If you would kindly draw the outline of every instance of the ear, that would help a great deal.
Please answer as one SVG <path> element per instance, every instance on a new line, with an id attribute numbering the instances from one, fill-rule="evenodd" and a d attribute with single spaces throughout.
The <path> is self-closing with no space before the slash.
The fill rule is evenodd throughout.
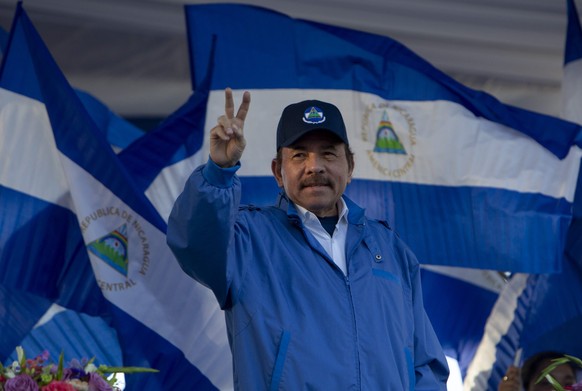
<path id="1" fill-rule="evenodd" d="M 355 164 L 355 163 L 352 159 L 352 162 L 351 169 L 348 169 L 348 173 L 347 184 L 351 183 L 353 173 Z"/>
<path id="2" fill-rule="evenodd" d="M 281 172 L 281 168 L 279 164 L 277 163 L 277 159 L 273 159 L 271 165 L 272 172 L 276 180 L 279 187 L 283 189 L 283 182 Z"/>

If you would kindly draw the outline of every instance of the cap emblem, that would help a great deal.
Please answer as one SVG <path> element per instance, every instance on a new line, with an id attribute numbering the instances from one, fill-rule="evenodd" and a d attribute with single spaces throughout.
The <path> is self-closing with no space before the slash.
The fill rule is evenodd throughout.
<path id="1" fill-rule="evenodd" d="M 311 124 L 318 124 L 323 123 L 326 119 L 323 112 L 320 108 L 313 106 L 304 111 L 303 121 L 306 123 Z"/>

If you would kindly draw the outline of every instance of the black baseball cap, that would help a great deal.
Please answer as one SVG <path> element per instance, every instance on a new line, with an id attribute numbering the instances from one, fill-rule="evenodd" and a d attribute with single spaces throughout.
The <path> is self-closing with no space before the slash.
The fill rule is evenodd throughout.
<path id="1" fill-rule="evenodd" d="M 316 130 L 326 130 L 334 134 L 343 142 L 347 145 L 349 145 L 346 129 L 342 116 L 339 110 L 335 105 L 325 102 L 317 100 L 306 100 L 301 102 L 292 104 L 286 107 L 281 115 L 277 129 L 277 151 L 282 147 L 287 147 L 291 145 L 301 137 L 309 132 Z"/>

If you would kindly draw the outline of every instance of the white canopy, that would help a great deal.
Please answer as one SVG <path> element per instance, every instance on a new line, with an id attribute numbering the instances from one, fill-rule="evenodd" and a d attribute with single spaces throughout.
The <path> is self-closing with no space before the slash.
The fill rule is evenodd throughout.
<path id="1" fill-rule="evenodd" d="M 442 70 L 468 86 L 489 92 L 504 102 L 558 116 L 566 22 L 566 1 L 528 0 L 256 0 L 236 1 L 231 2 L 255 4 L 280 11 L 294 17 L 318 21 L 389 36 L 401 42 Z M 182 104 L 191 92 L 185 20 L 182 1 L 174 0 L 24 0 L 24 7 L 71 83 L 76 87 L 90 92 L 119 114 L 133 116 L 165 116 Z M 0 26 L 9 31 L 17 0 L 0 0 Z"/>

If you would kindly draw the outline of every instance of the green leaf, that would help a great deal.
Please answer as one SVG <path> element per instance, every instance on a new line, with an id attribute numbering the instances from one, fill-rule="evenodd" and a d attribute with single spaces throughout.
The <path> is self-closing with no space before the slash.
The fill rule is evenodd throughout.
<path id="1" fill-rule="evenodd" d="M 569 360 L 573 362 L 581 368 L 582 368 L 582 360 L 580 358 L 568 355 L 565 355 L 565 357 L 569 359 Z"/>
<path id="2" fill-rule="evenodd" d="M 129 374 L 134 373 L 156 373 L 160 370 L 150 368 L 140 367 L 113 367 L 102 365 L 97 369 L 103 373 L 125 373 Z"/>
<path id="3" fill-rule="evenodd" d="M 53 375 L 49 373 L 44 373 L 40 375 L 40 381 L 42 385 L 48 385 L 53 379 Z"/>
<path id="4" fill-rule="evenodd" d="M 552 387 L 557 391 L 565 391 L 565 390 L 560 384 L 557 380 L 550 375 L 546 375 L 546 378 Z"/>
<path id="5" fill-rule="evenodd" d="M 25 369 L 26 359 L 23 347 L 21 346 L 17 346 L 16 349 L 17 354 L 17 358 L 18 362 L 22 369 Z"/>
<path id="6" fill-rule="evenodd" d="M 59 360 L 57 370 L 56 379 L 60 381 L 63 377 L 64 358 L 64 353 L 62 350 L 59 356 Z"/>

